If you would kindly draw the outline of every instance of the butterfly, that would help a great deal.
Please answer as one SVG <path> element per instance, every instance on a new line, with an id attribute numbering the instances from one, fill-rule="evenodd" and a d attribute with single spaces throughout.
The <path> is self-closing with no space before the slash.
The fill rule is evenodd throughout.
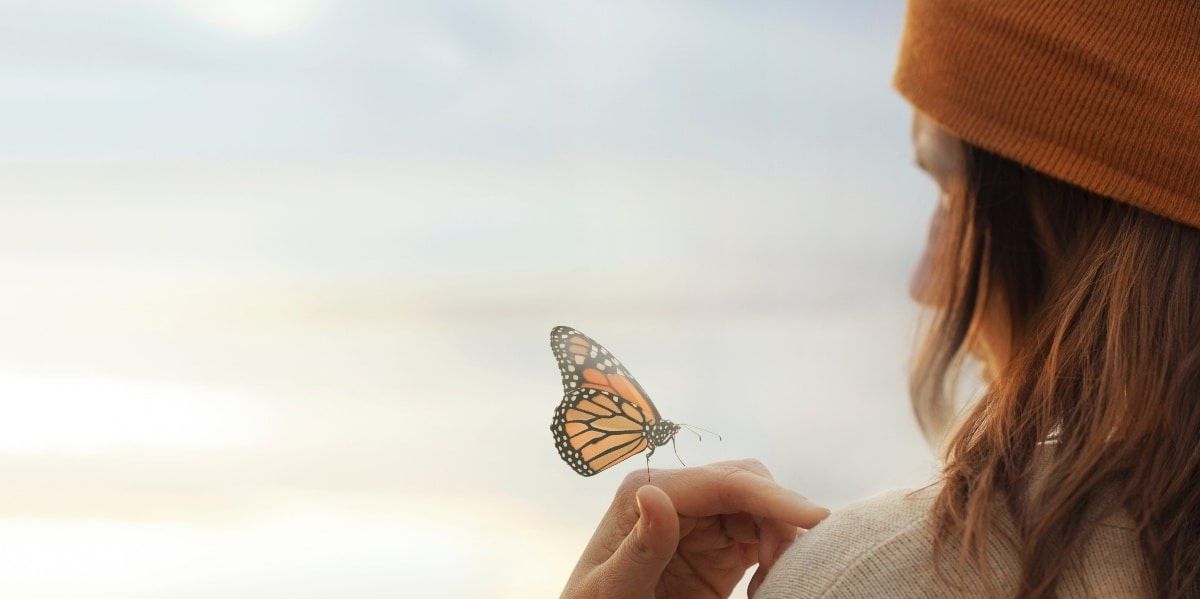
<path id="1" fill-rule="evenodd" d="M 673 441 L 683 426 L 662 418 L 649 396 L 615 356 L 594 340 L 569 326 L 555 326 L 550 333 L 550 344 L 562 377 L 564 396 L 554 414 L 550 428 L 560 457 L 580 475 L 591 476 L 647 449 L 647 465 L 656 448 Z"/>

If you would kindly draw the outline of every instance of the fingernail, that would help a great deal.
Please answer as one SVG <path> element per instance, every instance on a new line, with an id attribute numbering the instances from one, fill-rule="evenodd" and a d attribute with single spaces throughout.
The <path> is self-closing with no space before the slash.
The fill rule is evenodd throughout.
<path id="1" fill-rule="evenodd" d="M 640 496 L 643 488 L 639 488 L 635 494 L 635 500 L 637 507 L 639 516 L 638 525 L 642 527 L 646 530 L 649 530 L 650 526 L 650 522 L 646 515 Z"/>

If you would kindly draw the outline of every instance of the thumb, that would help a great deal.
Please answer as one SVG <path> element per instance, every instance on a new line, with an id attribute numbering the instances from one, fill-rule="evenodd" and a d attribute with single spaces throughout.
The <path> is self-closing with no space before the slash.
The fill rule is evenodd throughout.
<path id="1" fill-rule="evenodd" d="M 642 596 L 652 596 L 661 574 L 674 555 L 679 541 L 679 519 L 670 497 L 658 487 L 646 485 L 638 489 L 635 495 L 639 511 L 639 520 L 612 556 L 601 568 L 603 572 L 600 576 L 610 585 L 605 595 L 625 597 Z"/>

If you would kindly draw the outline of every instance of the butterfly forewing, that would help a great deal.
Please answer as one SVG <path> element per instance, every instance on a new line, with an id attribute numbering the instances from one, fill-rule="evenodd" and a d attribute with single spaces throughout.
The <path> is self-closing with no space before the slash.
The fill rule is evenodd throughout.
<path id="1" fill-rule="evenodd" d="M 620 397 L 637 406 L 651 425 L 661 418 L 655 406 L 640 385 L 616 358 L 604 347 L 589 337 L 571 327 L 557 326 L 551 332 L 550 338 L 551 348 L 557 361 L 562 377 L 564 393 L 568 394 L 577 389 L 591 389 L 604 391 Z"/>

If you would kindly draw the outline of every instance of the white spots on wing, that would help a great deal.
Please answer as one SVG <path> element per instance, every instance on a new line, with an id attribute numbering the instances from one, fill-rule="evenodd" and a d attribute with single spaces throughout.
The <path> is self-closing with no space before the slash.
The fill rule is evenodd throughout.
<path id="1" fill-rule="evenodd" d="M 554 436 L 557 453 L 574 471 L 583 476 L 591 476 L 600 472 L 589 465 L 565 434 L 566 411 L 579 405 L 580 401 L 602 395 L 610 400 L 620 408 L 628 404 L 636 411 L 641 412 L 640 407 L 615 394 L 583 387 L 580 372 L 590 359 L 598 370 L 631 378 L 622 365 L 609 351 L 575 329 L 558 325 L 552 330 L 550 342 L 566 390 L 566 396 L 559 406 L 551 424 L 550 429 Z M 663 443 L 669 438 L 665 431 L 657 430 L 647 422 L 642 422 L 642 434 L 649 441 L 650 452 L 647 456 L 653 453 L 654 447 Z M 589 347 L 585 354 L 575 354 L 571 343 L 580 343 L 580 337 Z M 590 425 L 595 417 L 578 422 Z"/>

